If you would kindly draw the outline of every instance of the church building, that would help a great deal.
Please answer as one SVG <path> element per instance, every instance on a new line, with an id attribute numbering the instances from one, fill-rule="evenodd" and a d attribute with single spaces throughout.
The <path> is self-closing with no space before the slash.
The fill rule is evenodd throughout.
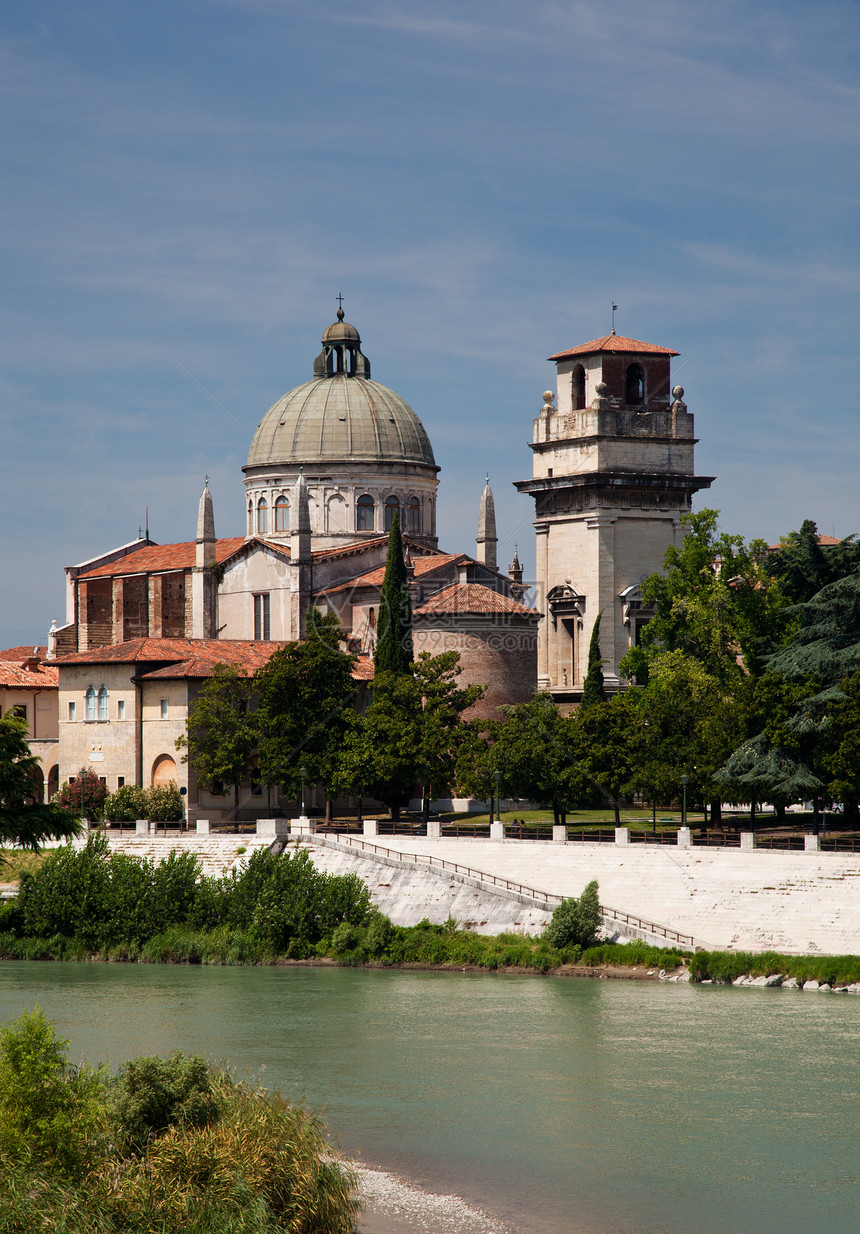
<path id="1" fill-rule="evenodd" d="M 339 309 L 336 322 L 325 330 L 311 379 L 280 398 L 258 423 L 244 467 L 244 536 L 217 539 L 213 497 L 207 483 L 200 498 L 195 540 L 161 546 L 145 536 L 67 570 L 67 611 L 65 625 L 50 629 L 48 657 L 59 669 L 59 774 L 61 782 L 92 761 L 111 792 L 122 783 L 152 784 L 175 778 L 187 790 L 189 807 L 217 819 L 219 803 L 199 794 L 187 767 L 176 760 L 175 739 L 183 730 L 188 708 L 218 661 L 239 664 L 250 672 L 285 642 L 303 638 L 310 606 L 338 614 L 347 646 L 359 654 L 356 678 L 370 680 L 389 531 L 397 514 L 403 534 L 413 613 L 414 654 L 456 651 L 460 654 L 463 682 L 488 686 L 474 714 L 493 717 L 502 705 L 526 701 L 535 693 L 539 612 L 523 603 L 522 571 L 516 560 L 509 574 L 498 571 L 493 497 L 488 483 L 481 497 L 475 555 L 440 550 L 436 532 L 438 469 L 426 430 L 414 410 L 396 392 L 373 380 L 358 332 Z"/>

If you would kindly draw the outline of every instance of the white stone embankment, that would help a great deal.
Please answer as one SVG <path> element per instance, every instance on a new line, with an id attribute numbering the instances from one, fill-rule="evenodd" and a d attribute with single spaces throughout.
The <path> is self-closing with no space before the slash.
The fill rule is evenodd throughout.
<path id="1" fill-rule="evenodd" d="M 605 844 L 452 839 L 434 840 L 410 837 L 381 837 L 375 842 L 401 854 L 416 853 L 432 855 L 561 896 L 579 896 L 589 880 L 598 879 L 601 903 L 694 936 L 701 946 L 724 949 L 802 953 L 860 954 L 860 854 L 723 849 L 633 845 L 622 848 Z"/>

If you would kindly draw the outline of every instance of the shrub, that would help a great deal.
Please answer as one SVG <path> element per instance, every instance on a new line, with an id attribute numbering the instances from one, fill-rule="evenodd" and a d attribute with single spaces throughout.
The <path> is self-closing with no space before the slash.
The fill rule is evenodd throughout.
<path id="1" fill-rule="evenodd" d="M 166 1059 L 145 1056 L 132 1059 L 123 1065 L 117 1077 L 112 1102 L 112 1118 L 121 1144 L 139 1153 L 149 1141 L 176 1123 L 183 1122 L 193 1127 L 201 1127 L 216 1115 L 217 1107 L 213 1093 L 209 1065 L 201 1056 L 187 1056 L 178 1051 Z"/>
<path id="2" fill-rule="evenodd" d="M 78 1174 L 85 1168 L 99 1146 L 104 1144 L 106 1128 L 102 1100 L 103 1081 L 99 1073 L 69 1068 L 64 1060 L 68 1041 L 60 1039 L 37 1006 L 30 1012 L 24 1012 L 19 1020 L 0 1029 L 0 1155 L 12 1161 L 41 1163 L 63 1174 Z"/>
<path id="3" fill-rule="evenodd" d="M 107 787 L 91 769 L 82 766 L 74 782 L 65 781 L 53 799 L 53 803 L 62 807 L 78 817 L 84 817 L 90 821 L 97 821 L 101 819 L 107 794 Z"/>
<path id="4" fill-rule="evenodd" d="M 154 785 L 146 791 L 146 801 L 147 813 L 141 816 L 157 822 L 170 822 L 181 821 L 184 817 L 184 808 L 182 796 L 177 785 L 173 780 L 163 785 Z"/>
<path id="5" fill-rule="evenodd" d="M 148 794 L 146 789 L 135 785 L 124 785 L 106 798 L 104 809 L 104 817 L 107 821 L 116 823 L 131 822 L 149 817 L 147 812 L 148 806 Z"/>
<path id="6" fill-rule="evenodd" d="M 554 910 L 552 918 L 543 935 L 544 940 L 551 946 L 560 950 L 573 945 L 588 946 L 598 935 L 601 925 L 602 917 L 598 896 L 598 885 L 595 880 L 587 885 L 579 899 L 567 899 Z"/>

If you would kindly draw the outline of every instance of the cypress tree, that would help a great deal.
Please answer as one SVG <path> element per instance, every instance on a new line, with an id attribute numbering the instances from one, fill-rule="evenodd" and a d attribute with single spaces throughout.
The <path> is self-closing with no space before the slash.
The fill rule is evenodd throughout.
<path id="1" fill-rule="evenodd" d="M 586 708 L 605 701 L 604 678 L 602 670 L 602 662 L 600 647 L 600 632 L 601 610 L 596 618 L 591 637 L 589 649 L 587 672 L 583 687 L 581 707 Z"/>
<path id="2" fill-rule="evenodd" d="M 412 637 L 412 616 L 406 567 L 404 559 L 399 517 L 395 512 L 390 532 L 385 574 L 380 596 L 375 660 L 375 678 L 382 673 L 409 674 L 414 657 Z"/>

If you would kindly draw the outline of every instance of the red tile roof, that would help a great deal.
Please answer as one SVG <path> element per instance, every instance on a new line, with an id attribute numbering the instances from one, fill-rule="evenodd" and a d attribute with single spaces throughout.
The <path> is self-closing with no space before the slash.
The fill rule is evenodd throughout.
<path id="1" fill-rule="evenodd" d="M 163 545 L 147 545 L 120 558 L 77 576 L 84 580 L 102 577 L 112 577 L 136 574 L 191 569 L 196 562 L 196 541 Z M 223 562 L 246 543 L 244 537 L 235 537 L 216 541 L 216 562 Z"/>
<path id="2" fill-rule="evenodd" d="M 556 360 L 576 355 L 584 355 L 605 352 L 674 356 L 681 354 L 676 351 L 641 341 L 614 334 L 610 334 L 585 344 L 556 353 L 547 359 Z"/>
<path id="3" fill-rule="evenodd" d="M 40 660 L 44 659 L 47 653 L 47 647 L 43 645 L 40 646 L 30 645 L 20 646 L 7 649 L 0 649 L 0 661 L 15 661 L 22 662 L 36 655 Z"/>
<path id="4" fill-rule="evenodd" d="M 414 613 L 414 617 L 438 615 L 477 614 L 492 615 L 540 616 L 537 610 L 529 608 L 506 596 L 480 584 L 469 584 L 457 583 L 436 594 Z"/>
<path id="5" fill-rule="evenodd" d="M 281 641 L 164 639 L 140 639 L 89 651 L 72 653 L 58 661 L 58 665 L 101 663 L 117 663 L 140 664 L 170 661 L 165 666 L 140 673 L 142 679 L 204 679 L 212 676 L 217 664 L 237 665 L 251 675 L 268 662 L 273 654 L 288 644 Z M 355 680 L 371 680 L 373 675 L 372 661 L 361 655 L 353 673 Z"/>
<path id="6" fill-rule="evenodd" d="M 327 595 L 361 587 L 381 587 L 384 579 L 385 571 L 385 565 L 381 565 L 373 570 L 344 582 L 325 589 L 318 594 Z M 417 578 L 464 558 L 462 554 L 458 555 L 450 554 L 433 554 L 426 557 L 413 558 L 414 572 Z"/>
<path id="7" fill-rule="evenodd" d="M 60 681 L 57 666 L 42 664 L 32 669 L 22 667 L 21 663 L 14 663 L 0 656 L 0 688 L 19 689 L 57 689 Z"/>

